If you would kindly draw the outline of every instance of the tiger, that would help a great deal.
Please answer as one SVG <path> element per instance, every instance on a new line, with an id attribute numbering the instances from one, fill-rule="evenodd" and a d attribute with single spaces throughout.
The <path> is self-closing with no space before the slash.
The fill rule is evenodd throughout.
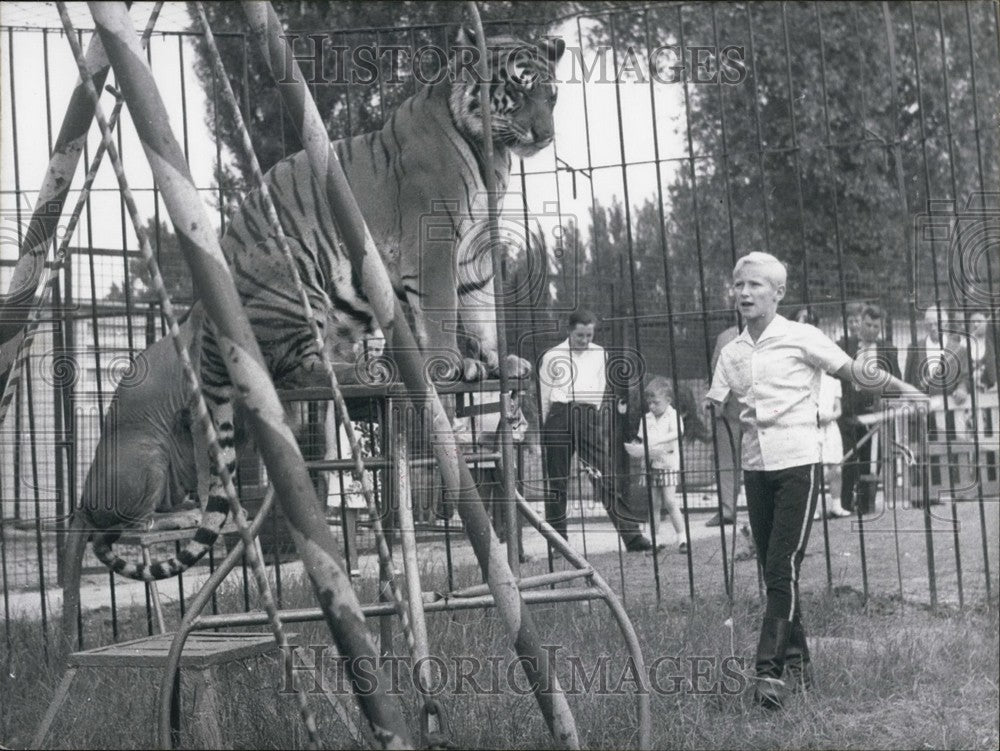
<path id="1" fill-rule="evenodd" d="M 419 348 L 436 363 L 436 378 L 476 380 L 498 372 L 493 270 L 488 243 L 475 241 L 487 212 L 486 173 L 492 169 L 498 197 L 506 192 L 513 155 L 527 159 L 550 145 L 554 139 L 555 67 L 566 49 L 562 39 L 548 37 L 536 46 L 507 35 L 487 39 L 493 69 L 486 82 L 460 76 L 453 57 L 450 76 L 421 88 L 394 111 L 379 131 L 331 142 L 386 266 L 396 294 L 409 310 Z M 264 176 L 328 352 L 336 367 L 357 362 L 362 341 L 379 338 L 381 332 L 337 231 L 322 184 L 314 176 L 304 150 L 277 162 Z M 274 233 L 270 229 L 260 189 L 248 193 L 223 234 L 222 248 L 272 379 L 278 388 L 326 385 L 320 354 Z M 112 570 L 125 577 L 148 582 L 176 576 L 200 559 L 214 545 L 229 510 L 220 475 L 210 468 L 200 527 L 178 555 L 146 565 L 120 557 L 112 548 L 121 531 L 112 529 L 95 534 L 94 553 Z M 216 426 L 224 464 L 232 474 L 236 466 L 233 388 L 218 348 L 215 329 L 208 316 L 201 316 L 197 338 L 201 350 L 198 365 L 206 401 Z M 493 137 L 493 162 L 486 165 L 480 97 L 481 86 L 488 85 Z M 435 214 L 445 216 L 447 232 L 422 233 L 425 217 Z M 201 430 L 192 429 L 199 477 L 207 461 L 207 449 L 197 441 Z M 463 357 L 457 342 L 458 324 L 479 358 Z M 460 49 L 476 45 L 475 31 L 461 28 L 456 43 Z M 520 375 L 530 370 L 530 364 L 520 359 Z"/>

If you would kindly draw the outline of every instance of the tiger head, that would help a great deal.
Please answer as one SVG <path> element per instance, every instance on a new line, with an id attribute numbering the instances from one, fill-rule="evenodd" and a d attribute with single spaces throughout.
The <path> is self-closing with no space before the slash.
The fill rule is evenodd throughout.
<path id="1" fill-rule="evenodd" d="M 511 36 L 487 38 L 487 49 L 490 79 L 491 124 L 494 142 L 507 148 L 520 157 L 529 157 L 548 146 L 554 138 L 553 110 L 558 93 L 553 82 L 555 66 L 566 49 L 562 39 L 545 39 L 541 45 L 535 46 Z M 458 129 L 470 140 L 482 142 L 483 126 L 480 105 L 480 83 L 471 70 L 469 51 L 476 49 L 477 39 L 474 31 L 462 28 L 457 39 L 457 53 L 452 60 L 452 89 L 450 97 L 451 112 Z"/>

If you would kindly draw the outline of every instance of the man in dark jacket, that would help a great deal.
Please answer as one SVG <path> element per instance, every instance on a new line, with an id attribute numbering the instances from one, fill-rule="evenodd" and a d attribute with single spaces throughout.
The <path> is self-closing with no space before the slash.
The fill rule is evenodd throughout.
<path id="1" fill-rule="evenodd" d="M 838 422 L 841 433 L 845 455 L 855 449 L 855 453 L 844 462 L 841 496 L 841 505 L 846 510 L 867 513 L 874 511 L 876 482 L 859 482 L 862 475 L 871 464 L 871 440 L 866 441 L 859 446 L 868 430 L 860 416 L 879 412 L 879 394 L 859 390 L 851 384 L 843 384 L 842 414 Z M 850 357 L 864 363 L 870 363 L 898 378 L 900 374 L 897 349 L 882 339 L 882 312 L 877 305 L 866 305 L 862 310 L 857 336 L 837 343 Z"/>

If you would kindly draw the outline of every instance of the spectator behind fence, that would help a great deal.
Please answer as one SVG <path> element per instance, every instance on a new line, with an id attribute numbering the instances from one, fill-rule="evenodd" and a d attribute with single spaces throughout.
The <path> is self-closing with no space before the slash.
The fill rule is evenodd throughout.
<path id="1" fill-rule="evenodd" d="M 920 335 L 915 346 L 910 347 L 907 353 L 904 380 L 929 395 L 939 397 L 948 396 L 950 405 L 963 405 L 969 393 L 971 380 L 968 365 L 968 354 L 960 337 L 950 332 L 952 326 L 948 312 L 935 305 L 924 312 Z"/>
<path id="2" fill-rule="evenodd" d="M 589 311 L 575 311 L 568 319 L 567 339 L 543 354 L 538 372 L 543 431 L 541 436 L 548 487 L 545 504 L 545 518 L 563 537 L 567 538 L 567 486 L 573 452 L 589 469 L 592 484 L 628 551 L 637 552 L 652 550 L 652 544 L 641 532 L 638 521 L 625 516 L 626 506 L 619 494 L 615 493 L 610 480 L 613 466 L 611 446 L 611 396 L 608 385 L 606 352 L 602 347 L 593 343 L 596 319 Z"/>
<path id="3" fill-rule="evenodd" d="M 861 477 L 871 465 L 871 440 L 866 438 L 869 428 L 863 417 L 880 411 L 879 395 L 861 390 L 850 384 L 844 384 L 842 398 L 842 412 L 839 423 L 842 440 L 842 452 L 852 455 L 843 463 L 840 507 L 850 512 L 869 513 L 874 512 L 877 481 L 861 482 Z M 898 350 L 882 339 L 882 310 L 876 305 L 865 305 L 862 310 L 856 338 L 848 337 L 843 351 L 866 367 L 878 367 L 895 377 L 900 378 Z M 876 477 L 880 471 L 876 468 Z"/>
<path id="4" fill-rule="evenodd" d="M 722 350 L 707 397 L 719 406 L 732 394 L 738 399 L 743 432 L 742 461 L 751 528 L 766 586 L 766 606 L 755 658 L 755 702 L 769 709 L 782 708 L 787 686 L 781 678 L 787 669 L 794 690 L 811 687 L 810 657 L 802 621 L 798 587 L 799 573 L 807 545 L 819 484 L 820 439 L 817 421 L 817 403 L 821 373 L 829 372 L 862 388 L 880 391 L 889 388 L 902 394 L 920 394 L 885 371 L 873 372 L 869 364 L 854 361 L 816 328 L 788 320 L 777 314 L 778 303 L 784 296 L 787 273 L 783 264 L 771 254 L 754 252 L 740 258 L 734 269 L 734 284 L 746 329 Z"/>
<path id="5" fill-rule="evenodd" d="M 865 303 L 859 302 L 849 302 L 844 305 L 844 315 L 846 323 L 846 328 L 844 336 L 837 341 L 837 345 L 846 352 L 852 346 L 856 347 L 862 318 L 862 312 L 865 307 Z"/>
<path id="6" fill-rule="evenodd" d="M 972 367 L 972 384 L 978 391 L 983 392 L 995 389 L 997 384 L 997 367 L 998 367 L 994 324 L 989 321 L 986 312 L 981 310 L 969 312 L 968 319 L 968 336 L 969 357 Z"/>
<path id="7" fill-rule="evenodd" d="M 632 457 L 644 460 L 648 450 L 650 473 L 642 475 L 643 484 L 648 484 L 652 488 L 653 502 L 651 523 L 658 550 L 665 546 L 660 535 L 660 521 L 665 515 L 670 517 L 680 552 L 686 552 L 688 543 L 684 528 L 683 519 L 675 497 L 678 474 L 680 467 L 680 439 L 685 430 L 673 405 L 673 390 L 671 382 L 663 376 L 655 376 L 648 382 L 644 393 L 648 411 L 645 417 L 645 428 L 640 421 L 638 436 L 634 441 L 625 444 L 626 452 Z"/>
<path id="8" fill-rule="evenodd" d="M 827 517 L 832 518 L 851 517 L 851 512 L 845 510 L 841 504 L 841 483 L 842 479 L 841 464 L 843 457 L 843 445 L 837 421 L 842 412 L 842 388 L 840 380 L 835 378 L 824 372 L 821 378 L 818 401 L 818 420 L 821 436 L 821 460 L 824 470 L 824 479 L 828 493 L 826 497 Z M 819 319 L 809 308 L 801 308 L 796 315 L 796 321 L 818 327 Z M 822 517 L 821 508 L 818 503 L 813 519 L 819 521 Z"/>

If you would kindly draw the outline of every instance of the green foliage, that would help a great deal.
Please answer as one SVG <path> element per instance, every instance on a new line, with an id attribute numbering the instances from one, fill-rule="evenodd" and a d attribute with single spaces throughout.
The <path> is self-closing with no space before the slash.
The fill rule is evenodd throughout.
<path id="1" fill-rule="evenodd" d="M 149 218 L 145 228 L 158 263 L 165 287 L 173 303 L 184 306 L 191 303 L 194 293 L 191 272 L 184 259 L 177 238 L 169 224 L 161 222 L 158 229 L 154 218 Z M 129 260 L 128 272 L 129 298 L 132 303 L 159 302 L 158 296 L 152 285 L 151 277 L 145 260 L 141 257 L 134 257 Z M 126 301 L 125 290 L 115 282 L 107 295 L 107 300 Z"/>
<path id="2" fill-rule="evenodd" d="M 745 51 L 747 79 L 738 85 L 690 84 L 685 89 L 690 112 L 686 117 L 695 159 L 685 163 L 665 192 L 667 258 L 697 261 L 707 282 L 703 291 L 686 263 L 675 273 L 677 302 L 686 308 L 718 305 L 717 280 L 728 276 L 732 258 L 753 249 L 769 250 L 788 262 L 790 270 L 789 301 L 823 301 L 858 296 L 883 297 L 883 302 L 899 304 L 911 289 L 911 263 L 921 268 L 921 279 L 930 279 L 933 264 L 944 271 L 947 247 L 913 249 L 913 219 L 926 210 L 928 200 L 956 200 L 962 209 L 971 194 L 997 184 L 997 132 L 989 123 L 1000 104 L 1000 66 L 995 36 L 997 8 L 989 4 L 889 4 L 896 64 L 890 66 L 882 4 L 713 4 L 651 7 L 645 14 L 621 11 L 593 28 L 591 43 L 633 45 L 641 54 L 654 45 L 741 46 Z M 633 211 L 634 237 L 654 239 L 660 225 L 652 202 Z M 897 178 L 896 159 L 901 159 L 905 201 Z M 663 306 L 664 291 L 642 289 Z"/>
<path id="3" fill-rule="evenodd" d="M 274 2 L 275 9 L 289 35 L 297 35 L 296 52 L 304 55 L 317 48 L 306 36 L 313 34 L 322 46 L 323 68 L 320 72 L 309 62 L 303 72 L 313 84 L 310 89 L 332 140 L 378 129 L 388 114 L 415 91 L 418 84 L 408 52 L 397 55 L 401 65 L 393 66 L 394 54 L 378 54 L 378 75 L 371 77 L 354 62 L 356 50 L 365 45 L 383 49 L 395 44 L 414 51 L 430 44 L 445 51 L 454 40 L 460 24 L 469 24 L 466 4 L 438 1 L 366 2 L 356 1 L 330 3 Z M 265 171 L 284 156 L 302 149 L 292 123 L 283 115 L 279 92 L 271 75 L 246 36 L 242 8 L 236 3 L 209 3 L 204 5 L 234 91 L 241 100 L 242 113 L 250 131 L 255 151 Z M 487 34 L 513 32 L 526 39 L 536 39 L 547 31 L 554 19 L 578 7 L 578 2 L 508 2 L 481 2 L 480 8 Z M 214 99 L 209 96 L 207 120 L 236 159 L 237 173 L 219 176 L 224 187 L 234 189 L 250 174 L 241 139 L 227 113 L 214 111 Z M 204 44 L 197 44 L 197 75 L 206 91 L 212 93 L 216 84 Z M 430 52 L 421 56 L 423 75 L 432 79 L 437 58 Z"/>
<path id="4" fill-rule="evenodd" d="M 660 4 L 639 9 L 614 3 L 481 3 L 487 28 L 534 40 L 577 11 L 585 14 L 589 45 L 615 44 L 620 55 L 630 45 L 642 64 L 650 47 L 673 45 L 740 48 L 747 77 L 734 85 L 688 83 L 683 89 L 684 110 L 660 115 L 675 116 L 694 158 L 664 165 L 663 195 L 632 196 L 633 205 L 595 203 L 587 227 L 571 226 L 571 240 L 546 239 L 547 273 L 540 294 L 514 295 L 508 317 L 509 340 L 549 346 L 558 334 L 536 336 L 539 323 L 563 320 L 568 305 L 589 307 L 604 318 L 640 316 L 639 333 L 624 325 L 615 339 L 667 349 L 671 341 L 663 326 L 668 309 L 674 314 L 672 335 L 688 360 L 685 370 L 692 374 L 707 368 L 706 344 L 723 326 L 724 288 L 735 257 L 753 249 L 769 250 L 789 263 L 788 304 L 810 301 L 827 318 L 838 318 L 842 299 L 879 299 L 896 319 L 905 316 L 917 278 L 922 305 L 936 289 L 946 296 L 949 245 L 920 243 L 913 224 L 931 200 L 954 201 L 961 210 L 973 194 L 998 184 L 998 140 L 993 118 L 1000 105 L 1000 61 L 995 36 L 997 8 L 990 4 L 888 4 L 894 56 L 890 66 L 883 5 L 836 2 L 804 4 Z M 363 45 L 448 46 L 467 12 L 461 4 L 437 2 L 275 3 L 275 7 L 302 54 L 308 49 L 306 33 L 322 36 L 326 78 L 350 78 L 356 67 L 339 68 L 335 47 L 344 46 L 346 60 Z M 218 3 L 206 7 L 263 168 L 300 147 L 272 80 L 246 38 L 239 5 Z M 386 54 L 372 84 L 321 83 L 311 87 L 332 139 L 373 129 L 418 85 L 407 63 L 393 70 Z M 249 170 L 230 116 L 214 112 L 211 96 L 207 117 L 234 158 L 235 170 L 218 175 L 226 196 L 239 199 Z M 530 272 L 525 256 L 509 257 L 508 286 L 517 287 Z M 200 46 L 196 71 L 207 91 L 213 91 L 213 76 Z M 704 311 L 719 311 L 706 321 L 698 317 Z"/>

